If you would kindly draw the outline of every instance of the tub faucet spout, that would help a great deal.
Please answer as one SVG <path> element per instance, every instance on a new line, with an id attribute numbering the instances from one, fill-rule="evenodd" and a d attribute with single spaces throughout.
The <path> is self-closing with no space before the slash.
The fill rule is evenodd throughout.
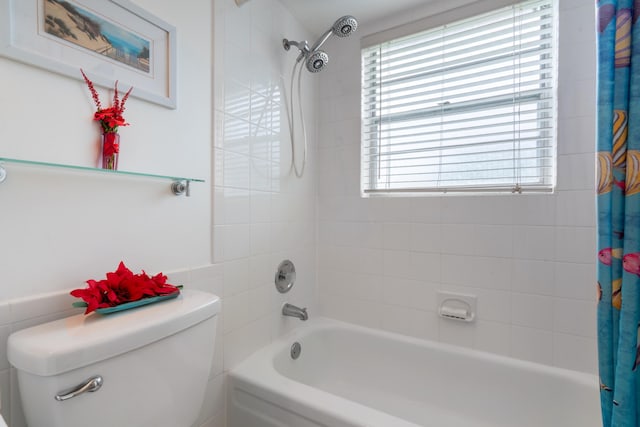
<path id="1" fill-rule="evenodd" d="M 282 308 L 282 315 L 287 316 L 296 317 L 305 322 L 308 318 L 308 316 L 306 308 L 300 308 L 294 305 L 287 303 L 285 303 Z"/>

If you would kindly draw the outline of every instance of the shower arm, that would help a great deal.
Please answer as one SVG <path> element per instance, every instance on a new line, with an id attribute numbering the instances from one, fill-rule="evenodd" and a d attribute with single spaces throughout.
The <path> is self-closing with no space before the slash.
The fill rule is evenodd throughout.
<path id="1" fill-rule="evenodd" d="M 298 63 L 308 55 L 310 51 L 307 40 L 305 40 L 298 42 L 289 40 L 285 38 L 282 42 L 285 50 L 288 51 L 290 50 L 291 46 L 294 46 L 300 50 L 300 54 L 295 61 Z"/>
<path id="2" fill-rule="evenodd" d="M 311 47 L 310 52 L 314 52 L 322 46 L 332 34 L 333 32 L 333 28 L 330 28 L 317 40 L 315 44 Z"/>

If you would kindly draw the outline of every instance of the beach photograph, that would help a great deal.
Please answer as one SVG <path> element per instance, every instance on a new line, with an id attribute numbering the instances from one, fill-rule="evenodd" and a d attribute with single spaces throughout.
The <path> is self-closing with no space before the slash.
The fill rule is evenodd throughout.
<path id="1" fill-rule="evenodd" d="M 43 0 L 43 7 L 44 31 L 52 36 L 102 55 L 146 73 L 150 72 L 150 52 L 151 42 L 103 18 L 71 1 L 59 0 Z"/>

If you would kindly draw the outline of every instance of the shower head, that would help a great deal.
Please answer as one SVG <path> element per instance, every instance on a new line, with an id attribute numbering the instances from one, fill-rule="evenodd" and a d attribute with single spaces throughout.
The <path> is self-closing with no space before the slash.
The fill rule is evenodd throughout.
<path id="1" fill-rule="evenodd" d="M 357 29 L 358 25 L 357 19 L 350 15 L 345 15 L 337 20 L 316 42 L 311 48 L 310 51 L 313 52 L 320 48 L 332 34 L 342 38 L 350 36 Z"/>
<path id="2" fill-rule="evenodd" d="M 285 39 L 282 41 L 284 49 L 288 51 L 293 46 L 297 47 L 300 53 L 296 61 L 296 65 L 304 59 L 306 67 L 310 72 L 315 73 L 319 72 L 327 65 L 329 58 L 327 54 L 323 51 L 319 50 L 320 48 L 332 34 L 342 38 L 350 36 L 358 28 L 358 22 L 352 15 L 345 15 L 340 18 L 318 39 L 314 45 L 310 48 L 306 40 L 298 42 Z"/>
<path id="3" fill-rule="evenodd" d="M 327 64 L 329 60 L 328 56 L 325 52 L 320 50 L 316 50 L 315 52 L 311 53 L 308 57 L 306 61 L 306 67 L 310 72 L 315 73 L 320 72 Z"/>
<path id="4" fill-rule="evenodd" d="M 332 31 L 336 36 L 341 37 L 347 37 L 357 30 L 358 24 L 357 20 L 353 16 L 345 15 L 337 20 L 332 27 Z"/>

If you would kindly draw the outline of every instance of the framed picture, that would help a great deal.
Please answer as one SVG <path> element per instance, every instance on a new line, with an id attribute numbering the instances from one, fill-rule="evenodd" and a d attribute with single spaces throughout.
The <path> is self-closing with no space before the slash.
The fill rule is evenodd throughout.
<path id="1" fill-rule="evenodd" d="M 119 80 L 119 87 L 124 91 L 133 86 L 132 96 L 171 108 L 176 108 L 176 33 L 175 28 L 127 0 L 0 0 L 0 55 L 54 72 L 82 80 L 80 67 L 96 85 L 112 88 L 115 80 Z"/>

